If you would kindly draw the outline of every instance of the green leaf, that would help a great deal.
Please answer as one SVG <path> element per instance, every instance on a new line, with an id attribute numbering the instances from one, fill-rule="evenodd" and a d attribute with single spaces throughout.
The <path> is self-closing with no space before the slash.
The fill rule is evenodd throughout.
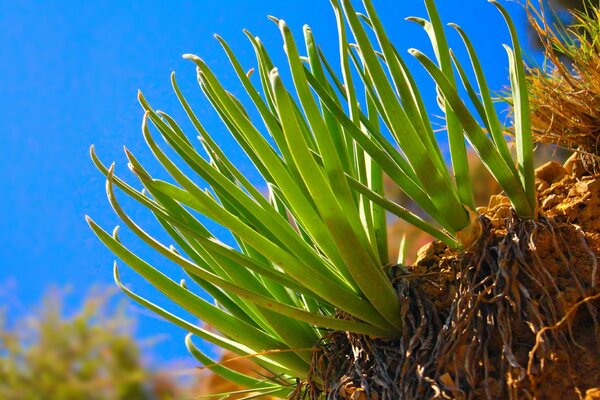
<path id="1" fill-rule="evenodd" d="M 301 173 L 316 204 L 320 215 L 335 240 L 350 273 L 366 297 L 383 317 L 391 324 L 398 329 L 402 329 L 400 305 L 392 286 L 379 265 L 375 264 L 374 260 L 361 244 L 339 205 L 321 170 L 310 153 L 299 130 L 298 123 L 294 118 L 285 118 L 291 115 L 289 98 L 277 71 L 273 70 L 271 74 L 271 80 L 275 94 L 277 106 L 286 139 L 300 173 Z"/>
<path id="2" fill-rule="evenodd" d="M 107 233 L 88 217 L 88 223 L 98 238 L 114 253 L 161 292 L 178 304 L 199 318 L 215 327 L 229 337 L 238 342 L 248 343 L 250 347 L 261 349 L 285 349 L 287 346 L 263 332 L 218 308 L 211 305 L 201 298 L 188 291 L 134 254 Z M 293 354 L 282 353 L 273 356 L 273 359 L 294 370 L 295 374 L 303 374 L 307 366 Z"/>
<path id="3" fill-rule="evenodd" d="M 129 297 L 144 307 L 150 310 L 168 321 L 205 340 L 210 342 L 223 349 L 231 351 L 238 354 L 247 355 L 255 355 L 254 359 L 259 365 L 276 369 L 291 376 L 296 375 L 293 371 L 288 369 L 282 365 L 261 354 L 257 354 L 254 350 L 241 343 L 236 342 L 220 335 L 199 327 L 173 314 L 140 296 L 129 289 L 121 282 L 116 262 L 113 271 L 114 279 L 118 287 Z"/>
<path id="4" fill-rule="evenodd" d="M 445 114 L 448 136 L 448 141 L 450 149 L 453 170 L 459 195 L 461 202 L 472 210 L 475 209 L 473 190 L 471 183 L 471 178 L 469 171 L 466 146 L 461 125 L 457 117 L 446 102 L 442 108 Z M 446 76 L 451 85 L 456 86 L 449 51 L 449 47 L 446 38 L 443 25 L 435 4 L 433 0 L 424 0 L 430 20 L 428 21 L 418 18 L 407 18 L 422 26 L 428 34 L 441 70 Z"/>
<path id="5" fill-rule="evenodd" d="M 277 385 L 269 382 L 260 380 L 248 375 L 243 374 L 218 363 L 203 353 L 192 341 L 192 333 L 189 333 L 185 339 L 185 343 L 188 350 L 194 357 L 208 369 L 227 380 L 235 383 L 241 386 L 253 389 L 282 389 L 281 384 Z"/>
<path id="6" fill-rule="evenodd" d="M 518 210 L 519 215 L 524 218 L 531 218 L 537 211 L 537 200 L 535 186 L 535 178 L 533 154 L 533 142 L 530 115 L 530 109 L 528 95 L 527 80 L 523 60 L 523 55 L 520 46 L 516 29 L 506 9 L 494 0 L 489 1 L 495 5 L 502 15 L 505 20 L 509 30 L 513 47 L 513 50 L 506 46 L 505 47 L 509 57 L 511 83 L 513 102 L 515 130 L 518 166 L 520 177 L 525 190 L 531 211 L 528 213 L 522 213 Z"/>
<path id="7" fill-rule="evenodd" d="M 499 120 L 490 91 L 487 84 L 484 73 L 474 48 L 465 32 L 457 24 L 449 24 L 458 32 L 462 39 L 468 52 L 473 70 L 475 74 L 483 105 L 484 111 L 480 113 L 494 141 L 496 147 L 507 164 L 512 167 L 516 176 L 516 171 L 504 134 L 503 127 Z M 454 56 L 455 64 L 459 69 L 459 73 L 462 70 L 458 61 Z M 468 82 L 464 73 L 460 73 L 463 78 L 463 82 Z"/>
<path id="8" fill-rule="evenodd" d="M 212 219 L 227 227 L 233 232 L 242 237 L 265 254 L 269 254 L 269 258 L 298 281 L 302 281 L 304 277 L 311 276 L 311 280 L 305 283 L 323 298 L 364 320 L 389 329 L 387 325 L 379 318 L 370 304 L 346 289 L 339 286 L 339 282 L 333 281 L 322 275 L 325 269 L 303 263 L 268 240 L 221 207 L 213 198 L 202 191 L 195 189 L 189 180 L 155 147 L 155 154 L 176 179 L 194 192 L 194 195 L 165 182 L 154 180 L 142 174 L 137 176 L 144 180 L 145 185 L 161 192 L 171 198 L 188 205 Z M 136 172 L 141 173 L 139 167 Z"/>
<path id="9" fill-rule="evenodd" d="M 450 83 L 445 76 L 433 62 L 422 53 L 417 50 L 413 49 L 409 51 L 419 60 L 436 82 L 444 96 L 447 102 L 456 114 L 461 122 L 469 140 L 478 153 L 480 158 L 484 164 L 499 183 L 504 190 L 519 214 L 524 217 L 533 215 L 532 211 L 522 185 L 519 180 L 512 172 L 511 168 L 502 157 L 495 146 L 485 134 L 480 126 L 463 103 L 455 89 Z"/>
<path id="10" fill-rule="evenodd" d="M 280 19 L 279 26 L 282 34 L 295 87 L 312 132 L 316 140 L 318 151 L 322 158 L 323 162 L 323 179 L 320 183 L 325 184 L 336 194 L 335 201 L 348 222 L 353 233 L 363 249 L 367 252 L 374 261 L 378 261 L 377 257 L 373 252 L 362 226 L 357 212 L 357 208 L 346 180 L 341 161 L 338 154 L 345 150 L 336 146 L 319 111 L 318 105 L 311 93 L 300 57 L 291 33 L 284 21 Z M 309 175 L 301 169 L 302 164 L 295 162 L 310 191 L 310 184 L 312 180 L 306 180 L 307 175 L 316 178 L 317 175 Z M 282 119 L 288 115 L 278 108 L 279 116 L 285 132 L 286 123 Z M 294 160 L 298 153 L 296 149 L 290 148 Z M 302 119 L 296 118 L 299 127 L 302 123 Z M 285 135 L 289 145 L 291 145 L 288 135 Z M 312 173 L 318 171 L 314 169 Z"/>
<path id="11" fill-rule="evenodd" d="M 403 108 L 389 83 L 385 72 L 378 61 L 377 56 L 349 0 L 343 0 L 342 2 L 346 17 L 360 49 L 364 62 L 366 71 L 370 76 L 382 104 L 387 120 L 390 124 L 390 130 L 419 179 L 424 188 L 437 208 L 444 211 L 454 231 L 460 230 L 469 224 L 469 219 L 467 213 L 463 208 L 452 183 L 448 178 L 447 169 L 441 169 L 431 156 L 436 157 L 435 153 L 431 154 L 427 151 L 427 147 L 415 128 L 414 123 Z"/>

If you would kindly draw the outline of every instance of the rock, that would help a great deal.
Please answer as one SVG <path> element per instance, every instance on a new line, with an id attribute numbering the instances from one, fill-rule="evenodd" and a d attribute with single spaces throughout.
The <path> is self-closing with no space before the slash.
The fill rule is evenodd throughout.
<path id="1" fill-rule="evenodd" d="M 501 205 L 510 205 L 510 202 L 506 196 L 502 195 L 492 195 L 490 198 L 487 208 L 489 212 L 493 210 L 497 207 Z"/>
<path id="2" fill-rule="evenodd" d="M 567 175 L 567 170 L 560 164 L 554 161 L 550 161 L 535 169 L 535 178 L 544 181 L 550 184 L 560 180 Z"/>
<path id="3" fill-rule="evenodd" d="M 576 190 L 583 196 L 586 197 L 593 194 L 595 197 L 600 191 L 600 180 L 596 179 L 588 179 L 590 180 L 585 180 L 577 182 L 575 186 Z"/>
<path id="4" fill-rule="evenodd" d="M 586 396 L 584 400 L 600 400 L 600 387 L 596 388 L 588 389 L 586 392 Z"/>
<path id="5" fill-rule="evenodd" d="M 510 202 L 506 196 L 500 195 L 494 195 L 490 197 L 488 208 L 487 216 L 491 221 L 493 227 L 497 229 L 502 227 L 505 223 L 506 218 L 510 217 L 511 210 L 511 206 Z"/>
<path id="6" fill-rule="evenodd" d="M 414 264 L 417 266 L 423 266 L 428 268 L 436 264 L 439 260 L 439 255 L 443 253 L 447 246 L 440 242 L 432 242 L 425 245 L 418 250 L 416 260 Z"/>
<path id="7" fill-rule="evenodd" d="M 577 178 L 581 178 L 586 172 L 585 168 L 581 160 L 579 153 L 573 153 L 567 160 L 564 165 L 564 167 L 567 173 Z"/>
<path id="8" fill-rule="evenodd" d="M 549 188 L 550 186 L 546 181 L 542 180 L 537 180 L 536 183 L 536 191 L 538 192 L 542 192 Z"/>
<path id="9" fill-rule="evenodd" d="M 542 209 L 548 209 L 556 205 L 559 201 L 559 200 L 556 194 L 551 194 L 545 198 L 544 199 L 541 204 Z"/>

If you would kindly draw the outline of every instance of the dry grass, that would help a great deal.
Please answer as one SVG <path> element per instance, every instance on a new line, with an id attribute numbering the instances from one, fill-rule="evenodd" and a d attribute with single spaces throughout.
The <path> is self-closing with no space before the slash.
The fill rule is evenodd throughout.
<path id="1" fill-rule="evenodd" d="M 591 7 L 584 12 L 572 11 L 574 23 L 567 28 L 560 26 L 551 26 L 543 5 L 537 9 L 530 5 L 528 9 L 529 20 L 540 38 L 547 61 L 544 67 L 531 69 L 529 78 L 533 128 L 538 141 L 554 144 L 584 153 L 599 155 L 600 136 L 600 9 Z"/>

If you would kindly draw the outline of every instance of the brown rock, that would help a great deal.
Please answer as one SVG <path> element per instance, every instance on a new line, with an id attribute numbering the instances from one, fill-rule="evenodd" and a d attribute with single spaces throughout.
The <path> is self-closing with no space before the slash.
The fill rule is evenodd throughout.
<path id="1" fill-rule="evenodd" d="M 547 182 L 549 185 L 561 179 L 567 175 L 567 170 L 560 164 L 554 161 L 550 161 L 535 169 L 535 178 Z"/>
<path id="2" fill-rule="evenodd" d="M 542 192 L 548 189 L 550 186 L 546 181 L 542 180 L 537 180 L 536 183 L 536 188 L 537 192 Z"/>
<path id="3" fill-rule="evenodd" d="M 488 210 L 491 211 L 495 208 L 501 205 L 510 205 L 510 201 L 505 196 L 501 195 L 492 195 L 490 198 L 488 206 Z"/>
<path id="4" fill-rule="evenodd" d="M 543 200 L 541 205 L 542 209 L 546 209 L 554 206 L 558 203 L 559 199 L 558 198 L 555 194 L 552 194 L 548 196 Z"/>
<path id="5" fill-rule="evenodd" d="M 596 179 L 591 179 L 589 180 L 581 181 L 576 183 L 575 187 L 580 194 L 586 197 L 593 194 L 596 195 L 600 192 L 600 180 Z"/>
<path id="6" fill-rule="evenodd" d="M 439 260 L 439 255 L 443 253 L 443 252 L 446 247 L 447 246 L 440 242 L 431 242 L 422 247 L 418 250 L 415 265 L 419 266 L 430 267 L 436 264 Z"/>
<path id="7" fill-rule="evenodd" d="M 585 168 L 581 160 L 579 153 L 573 153 L 567 160 L 564 165 L 564 167 L 567 173 L 577 178 L 581 178 L 586 172 Z"/>
<path id="8" fill-rule="evenodd" d="M 586 396 L 584 400 L 600 400 L 600 387 L 596 388 L 593 388 L 586 391 Z"/>

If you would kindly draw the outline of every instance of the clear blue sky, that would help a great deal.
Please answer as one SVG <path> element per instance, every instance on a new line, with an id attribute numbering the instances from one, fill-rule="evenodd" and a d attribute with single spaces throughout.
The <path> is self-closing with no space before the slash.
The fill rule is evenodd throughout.
<path id="1" fill-rule="evenodd" d="M 95 239 L 84 220 L 84 214 L 90 214 L 107 229 L 118 223 L 105 198 L 103 177 L 95 170 L 88 156 L 88 148 L 93 142 L 101 158 L 107 162 L 117 161 L 117 172 L 128 177 L 122 145 L 126 145 L 141 159 L 152 165 L 152 159 L 143 142 L 139 128 L 142 115 L 135 93 L 141 88 L 153 105 L 176 116 L 195 138 L 170 88 L 169 73 L 176 70 L 180 85 L 210 130 L 222 138 L 224 129 L 203 99 L 195 80 L 195 66 L 180 57 L 184 53 L 194 53 L 204 58 L 234 93 L 239 87 L 212 33 L 218 32 L 230 43 L 248 69 L 253 66 L 253 52 L 241 30 L 245 28 L 261 37 L 279 65 L 283 66 L 280 36 L 276 28 L 265 16 L 271 14 L 286 20 L 299 36 L 303 23 L 308 23 L 327 53 L 337 60 L 334 19 L 327 0 L 281 1 L 270 0 L 190 1 L 18 1 L 0 0 L 0 115 L 2 119 L 0 138 L 0 299 L 14 315 L 21 312 L 17 305 L 27 307 L 38 302 L 47 285 L 72 285 L 75 300 L 94 284 L 112 285 L 112 254 Z M 507 83 L 506 58 L 500 43 L 508 43 L 506 28 L 495 8 L 484 0 L 439 0 L 439 8 L 445 20 L 459 23 L 471 36 L 487 69 L 490 86 L 498 89 Z M 431 53 L 424 31 L 403 19 L 409 15 L 426 16 L 420 0 L 374 0 L 399 50 L 416 47 Z M 188 357 L 182 342 L 184 333 L 132 306 L 140 320 L 140 336 L 168 335 L 156 348 L 159 359 L 167 361 Z M 169 304 L 123 266 L 123 279 L 137 291 L 164 304 Z M 513 3 L 508 5 L 522 33 L 526 25 L 520 6 Z M 436 113 L 429 78 L 417 68 L 417 77 L 428 91 L 432 112 Z M 129 207 L 141 223 L 153 224 L 147 214 Z M 150 261 L 161 261 L 141 245 L 136 247 Z M 224 150 L 234 159 L 238 150 L 225 140 Z M 172 277 L 179 279 L 184 275 L 174 267 L 164 265 Z M 459 54 L 464 54 L 453 32 L 449 32 Z M 132 239 L 132 235 L 123 232 L 124 240 Z"/>

